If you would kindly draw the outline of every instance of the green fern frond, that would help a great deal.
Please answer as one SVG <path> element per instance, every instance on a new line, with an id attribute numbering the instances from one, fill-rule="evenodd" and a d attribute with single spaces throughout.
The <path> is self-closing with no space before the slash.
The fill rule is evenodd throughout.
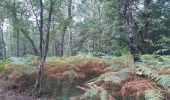
<path id="1" fill-rule="evenodd" d="M 120 83 L 120 81 L 121 81 L 119 77 L 115 76 L 112 75 L 112 76 L 105 77 L 103 80 L 106 82 L 111 81 L 116 83 Z"/>
<path id="2" fill-rule="evenodd" d="M 140 64 L 138 68 L 135 70 L 140 71 L 145 75 L 150 76 L 153 74 L 153 70 L 151 68 L 145 67 L 145 65 Z"/>
<path id="3" fill-rule="evenodd" d="M 157 81 L 157 83 L 161 85 L 167 89 L 170 89 L 170 75 L 159 75 L 156 81 Z"/>
<path id="4" fill-rule="evenodd" d="M 117 76 L 118 76 L 120 80 L 122 80 L 126 79 L 126 78 L 129 74 L 131 72 L 130 68 L 124 68 L 119 71 Z"/>
<path id="5" fill-rule="evenodd" d="M 152 90 L 145 90 L 145 99 L 148 100 L 163 100 L 164 98 L 164 93 L 161 92 L 161 91 L 154 89 L 150 89 Z"/>
<path id="6" fill-rule="evenodd" d="M 91 86 L 90 89 L 87 90 L 85 94 L 86 97 L 90 97 L 91 98 L 97 94 L 97 89 L 96 88 Z"/>
<path id="7" fill-rule="evenodd" d="M 107 91 L 106 90 L 102 90 L 100 93 L 100 96 L 101 100 L 107 100 Z"/>
<path id="8" fill-rule="evenodd" d="M 143 66 L 144 67 L 140 67 L 136 70 L 138 70 L 142 71 L 143 74 L 149 77 L 154 81 L 163 86 L 164 88 L 169 89 L 170 89 L 170 75 L 160 75 L 156 72 L 150 68 Z"/>
<path id="9" fill-rule="evenodd" d="M 71 71 L 66 71 L 62 73 L 62 75 L 63 77 L 68 76 L 69 79 L 71 83 L 74 82 L 74 78 L 75 79 L 80 76 L 73 70 L 69 70 Z"/>

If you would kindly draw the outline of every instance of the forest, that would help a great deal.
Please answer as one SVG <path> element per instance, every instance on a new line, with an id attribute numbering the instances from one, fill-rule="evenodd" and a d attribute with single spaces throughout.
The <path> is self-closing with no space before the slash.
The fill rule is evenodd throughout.
<path id="1" fill-rule="evenodd" d="M 0 0 L 0 100 L 170 100 L 170 0 Z"/>

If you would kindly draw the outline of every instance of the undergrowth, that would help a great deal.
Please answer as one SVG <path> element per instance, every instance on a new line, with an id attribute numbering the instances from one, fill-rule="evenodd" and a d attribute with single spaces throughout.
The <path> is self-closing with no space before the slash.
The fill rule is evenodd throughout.
<path id="1" fill-rule="evenodd" d="M 48 57 L 45 66 L 45 78 L 43 88 L 43 93 L 48 94 L 55 96 L 58 100 L 69 100 L 67 99 L 76 100 L 141 100 L 163 100 L 169 98 L 170 84 L 170 56 L 148 55 L 142 55 L 140 62 L 134 63 L 131 55 L 124 55 L 120 57 L 110 56 L 103 56 L 99 58 L 98 57 L 86 56 L 61 57 Z M 0 71 L 4 73 L 3 78 L 6 74 L 6 80 L 12 80 L 16 84 L 26 88 L 29 86 L 32 87 L 34 84 L 36 77 L 36 72 L 38 64 L 38 57 L 29 55 L 23 57 L 17 58 L 11 58 L 7 60 L 0 61 Z"/>

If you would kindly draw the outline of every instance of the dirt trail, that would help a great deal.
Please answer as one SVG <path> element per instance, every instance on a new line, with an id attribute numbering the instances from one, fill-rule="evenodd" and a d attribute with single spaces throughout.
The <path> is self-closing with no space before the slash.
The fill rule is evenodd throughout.
<path id="1" fill-rule="evenodd" d="M 2 89 L 0 89 L 0 100 L 39 100 L 35 98 L 24 94 L 20 94 L 15 91 L 12 90 L 8 91 L 10 90 L 6 91 Z"/>
<path id="2" fill-rule="evenodd" d="M 56 100 L 54 99 L 50 99 L 45 97 L 37 98 L 34 96 L 30 96 L 29 94 L 22 92 L 21 93 L 16 90 L 12 89 L 14 90 L 10 90 L 4 89 L 4 88 L 0 86 L 0 100 Z"/>

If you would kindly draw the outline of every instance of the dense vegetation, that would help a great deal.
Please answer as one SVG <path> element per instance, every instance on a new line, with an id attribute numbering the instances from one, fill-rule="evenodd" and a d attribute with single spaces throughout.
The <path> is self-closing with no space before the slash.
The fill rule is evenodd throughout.
<path id="1" fill-rule="evenodd" d="M 170 0 L 1 0 L 0 3 L 0 83 L 0 95 L 1 93 L 1 87 L 5 90 L 15 89 L 36 97 L 44 96 L 48 99 L 67 100 L 133 100 L 162 100 L 169 99 L 170 76 L 170 44 Z"/>

